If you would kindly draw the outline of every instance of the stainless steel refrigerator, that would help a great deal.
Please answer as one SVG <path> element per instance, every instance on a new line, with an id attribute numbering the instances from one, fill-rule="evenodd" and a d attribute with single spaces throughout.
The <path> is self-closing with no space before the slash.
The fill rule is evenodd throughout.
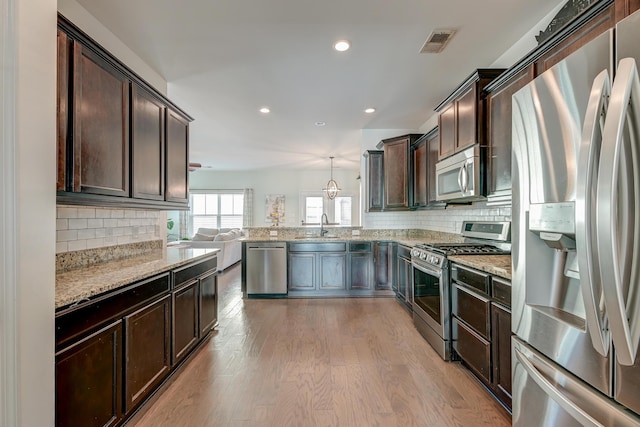
<path id="1" fill-rule="evenodd" d="M 539 76 L 513 96 L 512 132 L 513 136 L 512 301 L 513 426 L 640 426 L 640 359 L 637 354 L 640 334 L 640 87 L 637 68 L 640 63 L 640 14 L 636 13 Z"/>

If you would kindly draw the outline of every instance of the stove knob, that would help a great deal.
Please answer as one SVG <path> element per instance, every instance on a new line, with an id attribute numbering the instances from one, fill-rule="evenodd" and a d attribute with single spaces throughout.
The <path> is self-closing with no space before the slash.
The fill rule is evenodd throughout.
<path id="1" fill-rule="evenodd" d="M 411 256 L 415 256 L 414 257 L 418 255 L 419 253 L 420 252 L 416 249 L 412 249 L 411 252 Z"/>
<path id="2" fill-rule="evenodd" d="M 427 259 L 427 254 L 425 253 L 421 253 L 420 255 L 420 259 L 425 260 Z"/>

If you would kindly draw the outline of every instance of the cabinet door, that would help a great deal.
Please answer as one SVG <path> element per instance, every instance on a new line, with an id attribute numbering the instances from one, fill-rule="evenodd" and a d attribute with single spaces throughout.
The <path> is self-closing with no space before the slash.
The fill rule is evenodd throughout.
<path id="1" fill-rule="evenodd" d="M 200 336 L 203 337 L 212 329 L 218 325 L 218 304 L 217 281 L 217 272 L 213 272 L 200 278 Z"/>
<path id="2" fill-rule="evenodd" d="M 409 209 L 409 137 L 394 141 L 384 143 L 384 210 L 396 210 Z"/>
<path id="3" fill-rule="evenodd" d="M 56 390 L 56 426 L 67 426 L 71 427 L 82 426 L 112 426 L 117 424 L 123 415 L 122 404 L 122 321 L 117 321 L 89 336 L 81 341 L 62 350 L 56 354 L 55 384 Z"/>
<path id="4" fill-rule="evenodd" d="M 373 288 L 372 272 L 373 258 L 371 253 L 351 253 L 349 256 L 350 277 L 349 284 L 350 289 L 359 290 L 369 290 Z"/>
<path id="5" fill-rule="evenodd" d="M 143 199 L 164 200 L 165 137 L 164 133 L 165 107 L 164 103 L 144 90 L 133 84 L 132 89 L 132 161 L 133 165 L 132 172 L 132 185 L 133 197 Z"/>
<path id="6" fill-rule="evenodd" d="M 367 169 L 367 211 L 370 212 L 382 211 L 383 207 L 384 183 L 384 172 L 383 151 L 368 151 L 366 154 L 367 161 L 366 165 Z"/>
<path id="7" fill-rule="evenodd" d="M 438 158 L 442 159 L 454 154 L 456 146 L 456 113 L 455 102 L 452 102 L 440 113 L 438 118 L 439 134 L 439 151 Z"/>
<path id="8" fill-rule="evenodd" d="M 456 114 L 457 132 L 455 141 L 455 151 L 457 152 L 465 148 L 472 146 L 478 142 L 477 127 L 478 122 L 477 117 L 477 98 L 476 85 L 471 85 L 468 90 L 457 99 Z"/>
<path id="9" fill-rule="evenodd" d="M 399 256 L 397 264 L 397 280 L 398 286 L 397 295 L 403 303 L 408 306 L 412 306 L 412 299 L 413 289 L 411 265 L 410 260 Z"/>
<path id="10" fill-rule="evenodd" d="M 392 288 L 394 267 L 394 260 L 393 243 L 387 242 L 376 242 L 374 252 L 376 290 L 391 290 Z"/>
<path id="11" fill-rule="evenodd" d="M 77 192 L 129 197 L 130 193 L 129 184 L 130 165 L 129 160 L 129 97 L 130 83 L 126 76 L 89 49 L 74 41 L 74 80 L 73 85 L 74 113 L 73 160 L 72 164 L 73 176 L 72 191 Z"/>
<path id="12" fill-rule="evenodd" d="M 515 75 L 507 82 L 489 95 L 489 119 L 488 178 L 488 197 L 511 193 L 511 136 L 512 95 L 534 79 L 534 66 L 532 64 L 519 73 Z"/>
<path id="13" fill-rule="evenodd" d="M 602 33 L 611 28 L 615 25 L 615 8 L 613 4 L 591 19 L 581 27 L 576 30 L 569 36 L 540 57 L 536 62 L 536 75 L 539 75 L 561 61 L 569 55 L 577 50 Z"/>
<path id="14" fill-rule="evenodd" d="M 188 203 L 188 128 L 189 122 L 179 114 L 170 108 L 166 108 L 166 201 L 182 203 L 184 204 Z"/>
<path id="15" fill-rule="evenodd" d="M 440 204 L 442 203 L 437 201 L 436 174 L 436 166 L 439 156 L 439 134 L 437 132 L 427 140 L 428 159 L 427 170 L 427 178 L 428 192 L 427 197 L 429 205 Z"/>
<path id="16" fill-rule="evenodd" d="M 315 253 L 291 253 L 290 251 L 288 260 L 289 268 L 289 290 L 315 290 L 316 286 L 316 278 Z"/>
<path id="17" fill-rule="evenodd" d="M 58 29 L 57 34 L 57 174 L 56 191 L 67 191 L 66 181 L 66 177 L 68 137 L 70 136 L 68 127 L 70 120 L 69 100 L 71 60 L 71 42 L 65 33 Z"/>
<path id="18" fill-rule="evenodd" d="M 493 371 L 493 384 L 495 392 L 507 407 L 511 408 L 512 384 L 511 379 L 511 314 L 510 310 L 498 304 L 492 303 L 491 309 L 492 319 L 492 349 Z"/>
<path id="19" fill-rule="evenodd" d="M 173 297 L 173 363 L 174 365 L 180 361 L 196 343 L 199 337 L 198 314 L 198 280 L 193 281 L 177 290 L 172 293 Z"/>
<path id="20" fill-rule="evenodd" d="M 125 331 L 125 412 L 128 412 L 142 402 L 148 394 L 152 392 L 168 374 L 171 366 L 170 345 L 171 305 L 171 296 L 167 295 L 161 299 L 129 315 L 124 317 Z"/>
<path id="21" fill-rule="evenodd" d="M 428 147 L 426 138 L 420 138 L 411 148 L 411 157 L 413 166 L 412 183 L 412 194 L 413 192 L 412 205 L 413 208 L 425 208 L 428 204 Z"/>
<path id="22" fill-rule="evenodd" d="M 331 254 L 319 253 L 317 257 L 319 276 L 319 282 L 318 282 L 320 289 L 346 289 L 346 254 Z"/>

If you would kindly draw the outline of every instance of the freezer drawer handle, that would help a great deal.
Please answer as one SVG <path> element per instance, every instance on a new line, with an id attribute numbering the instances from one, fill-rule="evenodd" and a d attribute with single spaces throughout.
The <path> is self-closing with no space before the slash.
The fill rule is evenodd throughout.
<path id="1" fill-rule="evenodd" d="M 576 420 L 586 427 L 605 427 L 600 423 L 566 397 L 552 384 L 541 374 L 532 361 L 516 348 L 514 348 L 516 358 L 521 364 L 530 376 L 542 390 Z"/>

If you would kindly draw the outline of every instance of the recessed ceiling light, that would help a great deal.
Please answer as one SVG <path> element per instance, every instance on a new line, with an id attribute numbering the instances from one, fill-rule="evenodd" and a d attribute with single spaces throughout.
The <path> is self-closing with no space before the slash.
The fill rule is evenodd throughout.
<path id="1" fill-rule="evenodd" d="M 265 114 L 271 113 L 270 112 L 271 110 L 267 107 L 263 107 L 258 110 L 262 113 Z"/>
<path id="2" fill-rule="evenodd" d="M 350 48 L 350 44 L 349 41 L 345 40 L 338 40 L 334 45 L 334 49 L 340 52 L 343 52 L 349 49 Z"/>
<path id="3" fill-rule="evenodd" d="M 364 111 L 365 113 L 370 114 L 375 112 L 377 110 L 374 108 L 366 108 Z"/>
<path id="4" fill-rule="evenodd" d="M 321 127 L 326 125 L 326 123 L 322 121 L 317 121 L 316 123 L 315 121 L 315 126 Z"/>

